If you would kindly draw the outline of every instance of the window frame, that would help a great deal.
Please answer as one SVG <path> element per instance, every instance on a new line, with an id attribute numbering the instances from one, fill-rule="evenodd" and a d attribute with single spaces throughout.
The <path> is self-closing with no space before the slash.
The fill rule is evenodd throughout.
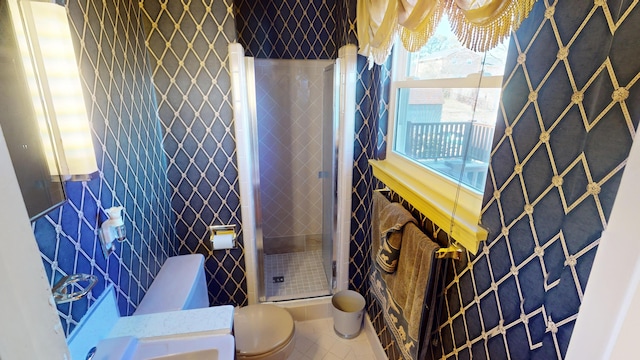
<path id="1" fill-rule="evenodd" d="M 408 52 L 401 46 L 396 46 L 392 61 L 388 126 L 386 141 L 386 160 L 370 160 L 370 162 L 375 176 L 396 192 L 473 254 L 477 253 L 480 241 L 486 240 L 488 233 L 486 229 L 479 225 L 483 194 L 466 185 L 454 180 L 400 154 L 394 150 L 397 115 L 397 102 L 399 89 L 407 88 L 502 88 L 503 75 L 495 76 L 483 76 L 479 73 L 471 74 L 464 78 L 413 80 L 407 80 Z"/>

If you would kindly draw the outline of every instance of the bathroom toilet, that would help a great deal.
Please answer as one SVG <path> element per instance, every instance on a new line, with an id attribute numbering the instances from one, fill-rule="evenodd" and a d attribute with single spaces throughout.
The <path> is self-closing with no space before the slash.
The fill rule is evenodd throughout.
<path id="1" fill-rule="evenodd" d="M 287 310 L 274 305 L 266 304 L 257 304 L 234 309 L 233 331 L 236 345 L 236 360 L 286 360 L 293 351 L 295 343 L 294 334 L 294 320 Z M 200 254 L 192 254 L 168 258 L 133 314 L 137 315 L 208 307 L 209 303 L 204 270 L 204 256 Z"/>
<path id="2" fill-rule="evenodd" d="M 293 351 L 295 343 L 294 338 L 294 322 L 292 317 L 287 310 L 274 305 L 264 304 L 250 305 L 240 308 L 236 308 L 234 315 L 234 334 L 236 341 L 236 355 L 238 360 L 285 360 L 290 356 Z"/>

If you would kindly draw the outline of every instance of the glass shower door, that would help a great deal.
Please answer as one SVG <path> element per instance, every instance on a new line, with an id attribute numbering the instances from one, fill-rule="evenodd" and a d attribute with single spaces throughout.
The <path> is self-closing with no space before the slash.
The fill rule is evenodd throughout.
<path id="1" fill-rule="evenodd" d="M 319 175 L 322 179 L 322 261 L 328 285 L 332 290 L 335 286 L 335 268 L 333 244 L 335 238 L 337 222 L 337 152 L 338 148 L 336 138 L 338 113 L 336 104 L 338 104 L 337 98 L 339 82 L 338 62 L 325 67 L 323 75 L 323 110 L 322 141 L 322 170 Z"/>

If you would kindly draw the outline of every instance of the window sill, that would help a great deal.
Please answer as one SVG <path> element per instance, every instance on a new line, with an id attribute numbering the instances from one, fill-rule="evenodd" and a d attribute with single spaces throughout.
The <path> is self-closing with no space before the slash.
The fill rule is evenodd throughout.
<path id="1" fill-rule="evenodd" d="M 457 206 L 455 202 L 457 187 L 453 182 L 430 171 L 414 171 L 411 166 L 404 166 L 397 161 L 383 160 L 369 160 L 374 176 L 383 182 L 391 189 L 407 201 L 439 227 L 449 234 L 454 239 L 472 253 L 476 255 L 480 242 L 486 240 L 488 234 L 487 230 L 478 225 L 480 216 L 480 209 L 483 196 L 465 188 L 460 189 Z M 452 221 L 452 214 L 455 207 L 455 215 Z"/>

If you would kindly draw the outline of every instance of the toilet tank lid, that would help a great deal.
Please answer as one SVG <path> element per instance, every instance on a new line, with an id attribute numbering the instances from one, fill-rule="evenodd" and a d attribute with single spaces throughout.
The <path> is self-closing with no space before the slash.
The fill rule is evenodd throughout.
<path id="1" fill-rule="evenodd" d="M 146 293 L 136 310 L 134 314 L 138 315 L 161 312 L 182 310 L 189 299 L 197 284 L 198 279 L 204 275 L 204 256 L 201 254 L 191 254 L 172 257 L 167 259 Z"/>

